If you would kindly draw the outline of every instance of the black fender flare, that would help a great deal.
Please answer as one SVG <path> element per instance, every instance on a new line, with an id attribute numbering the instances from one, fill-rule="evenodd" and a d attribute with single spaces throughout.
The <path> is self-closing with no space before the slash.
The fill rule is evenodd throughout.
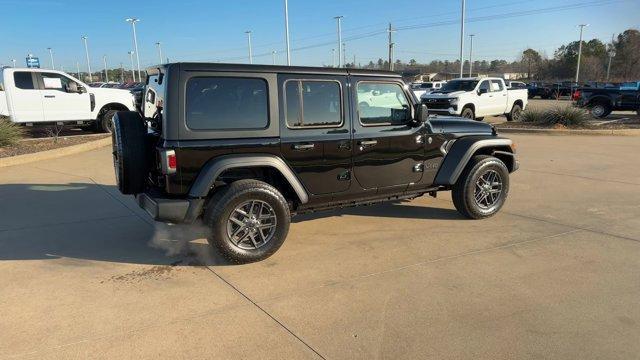
<path id="1" fill-rule="evenodd" d="M 482 135 L 478 136 L 469 136 L 460 138 L 455 141 L 450 150 L 446 154 L 434 181 L 435 185 L 454 185 L 462 172 L 473 155 L 479 150 L 488 148 L 498 150 L 502 153 L 506 149 L 510 150 L 513 143 L 511 139 L 498 137 L 490 135 Z M 516 167 L 515 154 L 511 151 L 508 151 L 514 156 L 513 163 L 513 171 Z"/>
<path id="2" fill-rule="evenodd" d="M 592 106 L 596 103 L 601 102 L 605 103 L 612 107 L 613 107 L 614 103 L 613 99 L 605 95 L 596 95 L 591 97 L 590 97 L 587 102 L 587 106 Z"/>
<path id="3" fill-rule="evenodd" d="M 203 167 L 189 191 L 190 198 L 205 198 L 209 193 L 219 175 L 226 170 L 234 168 L 247 167 L 268 167 L 273 168 L 279 172 L 288 182 L 295 192 L 302 204 L 308 203 L 308 195 L 305 189 L 293 171 L 280 157 L 269 154 L 237 154 L 233 155 L 225 155 L 211 159 Z"/>

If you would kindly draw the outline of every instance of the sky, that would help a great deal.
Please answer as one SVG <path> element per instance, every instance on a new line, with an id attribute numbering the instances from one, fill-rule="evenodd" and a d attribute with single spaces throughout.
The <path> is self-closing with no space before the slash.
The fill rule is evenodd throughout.
<path id="1" fill-rule="evenodd" d="M 109 68 L 131 67 L 128 51 L 133 50 L 132 28 L 124 19 L 132 16 L 141 19 L 137 26 L 140 63 L 143 68 L 160 62 L 156 42 L 162 42 L 163 57 L 172 62 L 191 61 L 248 63 L 247 29 L 252 31 L 254 63 L 271 64 L 273 50 L 278 64 L 285 63 L 284 0 L 169 1 L 81 0 L 0 0 L 3 19 L 0 23 L 0 64 L 11 65 L 11 59 L 17 59 L 17 66 L 25 66 L 25 56 L 30 53 L 40 58 L 41 66 L 50 68 L 48 48 L 53 48 L 55 67 L 74 73 L 78 62 L 83 72 L 87 67 L 81 35 L 87 36 L 92 70 L 102 69 L 105 54 Z M 322 0 L 318 1 L 289 0 L 289 6 L 292 65 L 316 66 L 333 64 L 332 50 L 338 47 L 335 15 L 343 15 L 343 33 L 347 60 L 363 64 L 387 57 L 388 22 L 394 27 L 395 57 L 407 62 L 412 58 L 420 62 L 435 60 L 456 60 L 459 56 L 460 18 L 461 0 Z M 516 60 L 524 48 L 531 47 L 551 56 L 558 46 L 579 39 L 578 24 L 587 23 L 584 39 L 598 38 L 605 42 L 610 41 L 612 34 L 640 26 L 640 0 L 466 0 L 466 34 L 474 34 L 473 60 L 494 59 Z M 469 37 L 465 36 L 465 60 L 469 55 Z"/>

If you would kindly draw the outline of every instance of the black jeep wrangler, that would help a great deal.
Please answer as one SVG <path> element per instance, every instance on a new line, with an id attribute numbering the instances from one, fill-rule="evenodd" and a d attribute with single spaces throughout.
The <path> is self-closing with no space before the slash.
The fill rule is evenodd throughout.
<path id="1" fill-rule="evenodd" d="M 292 214 L 405 199 L 451 190 L 456 209 L 467 218 L 479 219 L 493 215 L 504 205 L 509 189 L 509 173 L 518 169 L 514 145 L 510 139 L 499 137 L 489 124 L 449 117 L 428 117 L 427 107 L 416 100 L 399 75 L 391 72 L 348 69 L 227 64 L 173 63 L 149 69 L 142 112 L 119 112 L 114 119 L 113 146 L 114 163 L 118 187 L 122 193 L 136 195 L 137 201 L 155 220 L 171 223 L 192 223 L 200 218 L 210 228 L 209 243 L 232 262 L 247 262 L 263 259 L 274 253 L 286 239 Z"/>

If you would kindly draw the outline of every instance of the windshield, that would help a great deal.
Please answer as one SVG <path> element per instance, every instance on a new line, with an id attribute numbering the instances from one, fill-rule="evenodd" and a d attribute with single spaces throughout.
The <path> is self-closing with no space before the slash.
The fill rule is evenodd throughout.
<path id="1" fill-rule="evenodd" d="M 453 80 L 448 82 L 441 88 L 441 92 L 467 91 L 471 91 L 475 88 L 478 83 L 478 80 Z"/>

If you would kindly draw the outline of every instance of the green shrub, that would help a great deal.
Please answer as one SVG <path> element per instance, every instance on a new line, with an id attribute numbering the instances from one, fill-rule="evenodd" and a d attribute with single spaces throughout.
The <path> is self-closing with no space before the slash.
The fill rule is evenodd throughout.
<path id="1" fill-rule="evenodd" d="M 6 117 L 0 115 L 0 147 L 6 146 L 14 144 L 22 138 L 23 134 L 23 129 L 18 125 L 12 122 Z"/>
<path id="2" fill-rule="evenodd" d="M 558 124 L 566 126 L 579 126 L 583 125 L 587 123 L 589 119 L 589 116 L 584 110 L 570 106 L 566 107 L 558 107 L 545 111 L 543 123 L 549 125 L 554 125 Z"/>
<path id="3" fill-rule="evenodd" d="M 543 111 L 532 109 L 527 109 L 521 113 L 520 117 L 518 120 L 522 122 L 529 123 L 542 123 L 544 120 L 545 113 Z"/>

